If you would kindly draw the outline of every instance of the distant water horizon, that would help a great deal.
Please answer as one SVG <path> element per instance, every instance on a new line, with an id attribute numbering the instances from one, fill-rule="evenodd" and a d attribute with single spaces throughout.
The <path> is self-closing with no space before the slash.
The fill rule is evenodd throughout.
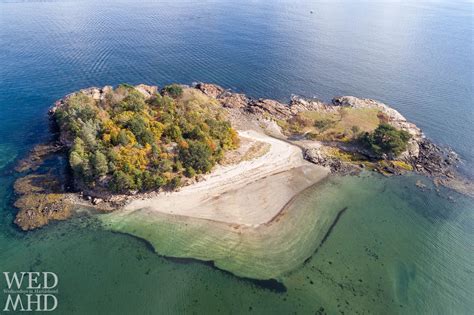
<path id="1" fill-rule="evenodd" d="M 253 96 L 288 100 L 293 94 L 330 100 L 333 96 L 348 95 L 376 99 L 389 104 L 423 129 L 428 137 L 457 151 L 467 164 L 466 170 L 473 168 L 473 75 L 473 10 L 471 2 L 454 1 L 426 2 L 370 2 L 344 1 L 335 3 L 302 1 L 295 5 L 288 1 L 248 2 L 204 1 L 200 5 L 185 0 L 171 2 L 145 1 L 133 6 L 130 1 L 105 2 L 79 1 L 1 1 L 0 21 L 2 46 L 0 64 L 1 87 L 0 98 L 5 115 L 4 124 L 12 126 L 16 111 L 21 111 L 40 128 L 46 119 L 42 113 L 56 99 L 79 88 L 124 83 L 190 83 L 198 81 L 215 83 Z M 7 140 L 14 135 L 0 131 Z"/>
<path id="2" fill-rule="evenodd" d="M 60 275 L 60 313 L 98 314 L 160 311 L 164 313 L 203 312 L 313 313 L 317 311 L 374 312 L 395 314 L 414 313 L 469 313 L 473 308 L 474 272 L 472 250 L 474 225 L 472 199 L 429 185 L 425 192 L 415 186 L 416 176 L 385 178 L 375 175 L 333 179 L 295 200 L 295 206 L 334 209 L 348 208 L 323 248 L 309 259 L 309 263 L 284 277 L 287 293 L 276 293 L 244 281 L 209 266 L 191 261 L 180 263 L 160 256 L 135 238 L 103 230 L 95 218 L 81 216 L 67 222 L 56 223 L 35 232 L 21 233 L 12 223 L 15 215 L 13 185 L 15 178 L 14 163 L 34 146 L 50 137 L 47 112 L 53 102 L 71 92 L 92 86 L 145 83 L 154 84 L 209 82 L 252 96 L 288 101 L 293 94 L 330 101 L 335 96 L 348 95 L 379 100 L 391 106 L 422 129 L 428 138 L 457 152 L 463 161 L 460 169 L 466 176 L 474 178 L 474 57 L 474 12 L 472 2 L 466 1 L 304 1 L 190 1 L 93 1 L 89 0 L 19 1 L 0 0 L 0 228 L 1 268 L 9 270 L 53 270 Z"/>

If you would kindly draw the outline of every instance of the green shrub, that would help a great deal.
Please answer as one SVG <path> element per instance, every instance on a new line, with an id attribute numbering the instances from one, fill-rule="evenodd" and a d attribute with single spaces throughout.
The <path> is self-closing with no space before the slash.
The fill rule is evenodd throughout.
<path id="1" fill-rule="evenodd" d="M 360 132 L 360 127 L 359 127 L 355 125 L 351 127 L 352 134 L 355 136 L 357 136 Z"/>
<path id="2" fill-rule="evenodd" d="M 104 176 L 107 174 L 108 170 L 108 162 L 106 157 L 102 152 L 98 151 L 96 151 L 94 155 L 92 157 L 92 166 L 94 170 L 94 173 L 95 177 L 99 177 Z"/>
<path id="3" fill-rule="evenodd" d="M 130 190 L 135 189 L 135 184 L 133 178 L 129 175 L 120 170 L 114 172 L 112 181 L 110 186 L 114 192 L 121 193 L 126 193 Z"/>
<path id="4" fill-rule="evenodd" d="M 170 84 L 172 85 L 165 86 L 163 90 L 165 94 L 171 96 L 172 98 L 176 98 L 182 95 L 183 91 L 183 89 L 180 85 L 176 84 Z"/>
<path id="5" fill-rule="evenodd" d="M 167 188 L 170 190 L 175 190 L 181 186 L 181 177 L 177 176 L 171 179 L 167 185 Z"/>
<path id="6" fill-rule="evenodd" d="M 205 173 L 211 170 L 211 169 L 215 163 L 213 159 L 211 150 L 207 144 L 193 140 L 189 140 L 189 148 L 181 148 L 179 154 L 179 158 L 185 168 L 192 167 L 197 173 Z"/>
<path id="7" fill-rule="evenodd" d="M 394 127 L 386 123 L 382 123 L 371 133 L 366 133 L 362 135 L 361 140 L 362 144 L 371 150 L 375 154 L 380 157 L 385 154 L 390 155 L 397 156 L 401 153 L 406 150 L 408 142 L 411 138 L 410 134 L 406 131 L 402 130 L 398 130 Z"/>
<path id="8" fill-rule="evenodd" d="M 195 170 L 192 167 L 188 166 L 185 171 L 185 176 L 189 178 L 193 178 L 196 174 Z"/>
<path id="9" fill-rule="evenodd" d="M 333 120 L 329 119 L 319 119 L 321 120 L 316 120 L 314 123 L 314 127 L 318 129 L 320 132 L 321 133 L 325 131 L 331 127 L 334 126 L 335 122 Z"/>
<path id="10" fill-rule="evenodd" d="M 167 127 L 164 132 L 164 135 L 170 139 L 170 140 L 175 142 L 180 140 L 181 138 L 182 140 L 182 134 L 180 129 L 179 126 L 175 125 L 171 125 Z"/>

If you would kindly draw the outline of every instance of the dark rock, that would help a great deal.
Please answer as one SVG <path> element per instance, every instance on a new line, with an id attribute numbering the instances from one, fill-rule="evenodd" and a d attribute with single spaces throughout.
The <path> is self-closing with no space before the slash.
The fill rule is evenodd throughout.
<path id="1" fill-rule="evenodd" d="M 426 139 L 422 139 L 419 143 L 419 153 L 417 157 L 412 157 L 410 162 L 413 165 L 417 172 L 431 176 L 444 176 L 450 178 L 455 178 L 455 168 L 459 161 L 459 159 L 455 153 L 449 149 L 445 149 L 437 145 Z"/>
<path id="2" fill-rule="evenodd" d="M 14 183 L 14 188 L 18 198 L 15 202 L 14 206 L 19 209 L 14 222 L 23 230 L 30 230 L 38 228 L 47 224 L 52 220 L 65 220 L 71 216 L 72 205 L 61 189 L 60 180 L 51 174 L 42 175 L 36 174 L 32 174 L 20 178 Z"/>
<path id="3" fill-rule="evenodd" d="M 246 107 L 249 101 L 249 99 L 243 94 L 234 93 L 228 92 L 223 92 L 218 98 L 223 107 L 228 108 L 241 108 Z"/>
<path id="4" fill-rule="evenodd" d="M 219 86 L 214 84 L 204 83 L 197 83 L 195 86 L 195 88 L 201 91 L 206 95 L 214 98 L 218 98 L 225 90 L 225 89 Z"/>
<path id="5" fill-rule="evenodd" d="M 291 118 L 292 114 L 289 106 L 281 103 L 277 101 L 268 99 L 260 99 L 258 100 L 251 100 L 248 104 L 248 111 L 255 114 L 263 114 L 263 115 L 267 114 L 274 118 L 281 119 L 286 119 Z"/>
<path id="6" fill-rule="evenodd" d="M 356 174 L 360 172 L 358 168 L 354 165 L 349 163 L 345 163 L 335 158 L 329 157 L 323 153 L 317 148 L 312 148 L 304 150 L 304 158 L 309 161 L 315 164 L 330 168 L 331 172 L 343 175 Z"/>

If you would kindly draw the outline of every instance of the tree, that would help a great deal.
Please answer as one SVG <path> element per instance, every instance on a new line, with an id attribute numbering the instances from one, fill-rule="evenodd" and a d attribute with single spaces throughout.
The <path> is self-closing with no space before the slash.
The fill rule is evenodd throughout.
<path id="1" fill-rule="evenodd" d="M 154 141 L 154 136 L 150 128 L 149 124 L 148 119 L 141 115 L 135 115 L 127 124 L 127 126 L 135 136 L 139 143 L 143 145 L 147 143 L 152 144 Z"/>
<path id="2" fill-rule="evenodd" d="M 120 105 L 123 109 L 124 110 L 138 112 L 142 112 L 146 105 L 145 103 L 144 96 L 139 92 L 133 89 L 129 93 L 124 99 Z"/>
<path id="3" fill-rule="evenodd" d="M 98 151 L 96 151 L 92 159 L 92 164 L 94 171 L 96 177 L 100 177 L 106 175 L 108 171 L 108 162 L 106 157 L 102 152 Z"/>
<path id="4" fill-rule="evenodd" d="M 209 172 L 214 164 L 212 157 L 212 152 L 210 148 L 204 143 L 197 141 L 189 140 L 189 148 L 180 148 L 179 154 L 179 158 L 185 168 L 191 167 L 198 173 L 204 173 Z"/>
<path id="5" fill-rule="evenodd" d="M 411 138 L 410 134 L 406 131 L 402 130 L 398 130 L 394 127 L 390 125 L 385 123 L 381 123 L 372 133 L 366 133 L 362 136 L 361 140 L 363 144 L 374 152 L 377 156 L 381 156 L 384 154 L 388 154 L 392 155 L 397 156 L 401 153 L 406 150 L 408 142 Z"/>
<path id="6" fill-rule="evenodd" d="M 77 137 L 74 140 L 73 146 L 72 146 L 71 150 L 72 152 L 76 152 L 80 157 L 83 157 L 85 154 L 85 146 L 84 142 L 81 138 Z"/>
<path id="7" fill-rule="evenodd" d="M 88 157 L 85 146 L 84 142 L 81 138 L 77 137 L 75 139 L 69 155 L 69 163 L 74 173 L 78 176 L 85 176 L 87 172 L 88 168 Z"/>
<path id="8" fill-rule="evenodd" d="M 83 160 L 79 153 L 75 151 L 72 151 L 69 157 L 69 162 L 71 167 L 75 173 L 78 173 L 82 171 L 82 168 Z"/>
<path id="9" fill-rule="evenodd" d="M 132 177 L 124 172 L 119 170 L 114 172 L 112 181 L 111 186 L 112 189 L 116 192 L 121 193 L 125 193 L 135 188 L 134 182 Z"/>

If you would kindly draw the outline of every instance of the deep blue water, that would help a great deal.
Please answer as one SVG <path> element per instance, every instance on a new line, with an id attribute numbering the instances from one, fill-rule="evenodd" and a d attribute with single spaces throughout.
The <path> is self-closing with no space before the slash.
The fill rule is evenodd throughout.
<path id="1" fill-rule="evenodd" d="M 378 99 L 391 105 L 422 128 L 428 136 L 439 143 L 451 146 L 470 164 L 474 162 L 473 143 L 473 3 L 456 1 L 391 3 L 385 2 L 245 1 L 145 1 L 0 1 L 0 105 L 2 117 L 0 131 L 3 142 L 12 145 L 25 140 L 34 141 L 44 135 L 45 112 L 54 100 L 71 91 L 93 85 L 117 84 L 122 82 L 163 84 L 171 82 L 191 83 L 195 81 L 213 82 L 258 97 L 268 97 L 286 100 L 294 93 L 328 100 L 337 95 L 352 95 Z"/>
<path id="2" fill-rule="evenodd" d="M 351 306 L 363 311 L 385 310 L 389 313 L 405 313 L 391 307 L 399 302 L 417 313 L 450 312 L 465 313 L 474 306 L 469 297 L 474 287 L 472 253 L 473 221 L 472 200 L 450 193 L 440 193 L 433 189 L 427 195 L 414 188 L 413 179 L 350 180 L 339 188 L 344 192 L 338 201 L 343 206 L 349 204 L 352 210 L 333 233 L 328 246 L 313 260 L 326 266 L 327 274 L 317 282 L 317 276 L 303 269 L 290 276 L 288 298 L 258 289 L 202 264 L 177 264 L 157 256 L 137 240 L 96 229 L 79 220 L 54 225 L 33 233 L 22 234 L 11 225 L 15 211 L 12 207 L 13 163 L 34 145 L 49 137 L 47 111 L 54 101 L 77 89 L 125 82 L 153 84 L 211 82 L 254 96 L 288 100 L 293 93 L 328 100 L 337 95 L 351 95 L 378 99 L 392 106 L 423 129 L 427 136 L 436 142 L 454 148 L 464 161 L 463 172 L 474 176 L 474 111 L 473 57 L 474 49 L 474 11 L 472 2 L 450 1 L 423 2 L 287 1 L 60 1 L 0 1 L 0 252 L 0 267 L 57 270 L 63 277 L 62 313 L 107 313 L 138 309 L 145 313 L 160 310 L 164 312 L 216 312 L 231 308 L 238 313 L 249 303 L 259 312 L 300 310 L 303 314 L 314 305 L 325 305 L 334 310 L 339 309 L 333 296 L 348 296 Z M 377 299 L 353 297 L 351 291 L 339 292 L 339 287 L 328 283 L 328 279 L 339 279 L 346 271 L 354 282 L 365 281 L 359 291 Z M 300 282 L 299 273 L 312 276 L 319 287 L 314 296 L 306 294 L 311 303 L 300 300 L 308 288 Z M 378 251 L 385 266 L 377 264 L 364 254 L 368 246 Z M 379 296 L 375 274 L 387 287 L 396 282 L 394 289 Z M 348 272 L 345 263 L 349 260 L 361 261 Z M 340 253 L 344 258 L 328 269 L 326 260 L 337 261 Z M 133 293 L 123 283 L 134 283 Z M 74 294 L 76 282 L 80 296 Z M 394 298 L 385 305 L 384 298 Z M 108 301 L 96 298 L 102 294 Z M 241 293 L 245 298 L 234 300 Z M 456 197 L 453 203 L 447 195 Z M 208 302 L 200 305 L 195 300 Z"/>

